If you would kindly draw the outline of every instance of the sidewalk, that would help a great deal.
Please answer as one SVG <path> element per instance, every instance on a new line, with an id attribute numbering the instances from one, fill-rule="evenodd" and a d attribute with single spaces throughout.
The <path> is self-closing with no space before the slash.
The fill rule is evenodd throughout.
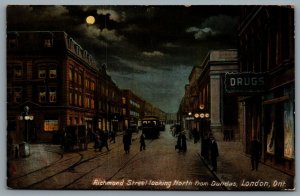
<path id="1" fill-rule="evenodd" d="M 260 190 L 270 191 L 277 190 L 295 190 L 295 183 L 294 176 L 289 175 L 262 163 L 259 164 L 258 171 L 251 171 L 251 162 L 250 158 L 242 150 L 242 146 L 240 142 L 231 141 L 227 142 L 223 141 L 218 141 L 219 156 L 217 159 L 218 163 L 218 167 L 217 172 L 213 172 L 211 165 L 208 161 L 203 159 L 199 153 L 202 160 L 215 176 L 221 181 L 223 186 L 228 190 L 243 190 L 247 191 Z M 238 186 L 231 186 L 235 183 Z"/>

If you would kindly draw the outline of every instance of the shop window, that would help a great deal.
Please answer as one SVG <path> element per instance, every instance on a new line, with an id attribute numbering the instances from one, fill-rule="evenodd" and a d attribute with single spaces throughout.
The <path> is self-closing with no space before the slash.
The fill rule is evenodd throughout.
<path id="1" fill-rule="evenodd" d="M 59 121 L 55 119 L 56 120 L 45 120 L 44 123 L 44 131 L 48 132 L 57 131 L 58 131 L 59 125 Z"/>
<path id="2" fill-rule="evenodd" d="M 55 69 L 50 69 L 49 72 L 49 78 L 56 78 L 57 76 L 57 70 Z"/>
<path id="3" fill-rule="evenodd" d="M 54 103 L 55 103 L 57 99 L 55 98 L 57 97 L 56 88 L 54 87 L 50 87 L 49 92 L 49 102 Z"/>
<path id="4" fill-rule="evenodd" d="M 46 78 L 46 70 L 45 69 L 41 69 L 39 70 L 38 71 L 38 77 L 41 78 Z"/>
<path id="5" fill-rule="evenodd" d="M 21 103 L 22 99 L 22 88 L 21 87 L 17 87 L 15 88 L 14 89 L 14 103 Z"/>

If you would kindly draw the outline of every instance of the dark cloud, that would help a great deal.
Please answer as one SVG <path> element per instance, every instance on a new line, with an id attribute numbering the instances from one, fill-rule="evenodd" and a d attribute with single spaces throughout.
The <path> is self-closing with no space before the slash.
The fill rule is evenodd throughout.
<path id="1" fill-rule="evenodd" d="M 12 31 L 16 30 L 51 31 L 64 31 L 74 38 L 78 43 L 96 58 L 99 65 L 105 63 L 112 78 L 120 88 L 126 88 L 131 89 L 143 98 L 162 108 L 165 112 L 176 112 L 181 98 L 184 92 L 184 86 L 187 82 L 189 74 L 193 66 L 201 64 L 208 51 L 213 49 L 236 48 L 237 40 L 237 24 L 238 6 L 192 6 L 188 7 L 182 6 L 113 6 L 109 5 L 101 6 L 64 6 L 60 5 L 52 6 L 40 6 L 36 5 L 26 6 L 16 5 L 7 6 L 7 30 Z M 88 15 L 95 16 L 95 23 L 91 25 L 86 24 L 85 20 Z"/>

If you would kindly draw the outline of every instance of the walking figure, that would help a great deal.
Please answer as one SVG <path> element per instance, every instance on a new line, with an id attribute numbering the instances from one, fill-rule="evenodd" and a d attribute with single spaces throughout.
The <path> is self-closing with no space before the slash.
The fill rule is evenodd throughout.
<path id="1" fill-rule="evenodd" d="M 116 133 L 113 129 L 110 133 L 110 142 L 111 142 L 115 143 L 115 139 Z"/>
<path id="2" fill-rule="evenodd" d="M 143 133 L 142 133 L 140 137 L 140 151 L 145 150 L 146 145 L 145 144 L 145 137 Z"/>
<path id="3" fill-rule="evenodd" d="M 175 151 L 176 149 L 180 150 L 177 152 L 182 152 L 180 151 L 186 152 L 187 148 L 186 141 L 186 137 L 184 133 L 185 132 L 180 132 L 177 139 L 177 143 L 175 147 Z"/>
<path id="4" fill-rule="evenodd" d="M 124 150 L 126 154 L 128 154 L 130 150 L 131 141 L 131 137 L 129 133 L 127 132 L 129 131 L 125 131 L 124 136 L 123 134 L 123 138 Z"/>
<path id="5" fill-rule="evenodd" d="M 211 162 L 213 167 L 213 171 L 215 171 L 216 173 L 217 169 L 217 158 L 219 155 L 218 146 L 216 142 L 214 137 L 211 134 L 210 138 L 211 144 L 210 143 L 211 155 Z"/>
<path id="6" fill-rule="evenodd" d="M 261 154 L 261 143 L 259 141 L 256 136 L 254 136 L 252 141 L 251 142 L 251 160 L 252 172 L 255 168 L 256 172 L 258 169 L 258 165 L 260 160 Z"/>
<path id="7" fill-rule="evenodd" d="M 102 131 L 100 133 L 100 140 L 99 151 L 101 152 L 103 147 L 106 147 L 107 151 L 110 151 L 108 145 L 108 141 L 107 143 L 108 139 L 108 134 L 106 132 Z"/>

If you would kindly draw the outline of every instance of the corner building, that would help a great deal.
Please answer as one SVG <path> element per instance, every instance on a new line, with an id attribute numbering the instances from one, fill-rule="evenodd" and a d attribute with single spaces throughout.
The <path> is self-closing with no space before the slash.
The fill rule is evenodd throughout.
<path id="1" fill-rule="evenodd" d="M 18 143 L 24 140 L 24 135 L 27 130 L 28 142 L 47 142 L 52 141 L 54 135 L 68 125 L 84 125 L 92 131 L 94 122 L 95 112 L 95 96 L 98 70 L 94 58 L 68 35 L 64 32 L 44 32 L 35 31 L 31 32 L 7 32 L 7 117 L 8 125 L 7 129 L 8 133 L 13 139 L 14 143 Z M 29 115 L 33 116 L 32 120 L 26 122 L 20 119 L 25 106 L 29 107 Z"/>

